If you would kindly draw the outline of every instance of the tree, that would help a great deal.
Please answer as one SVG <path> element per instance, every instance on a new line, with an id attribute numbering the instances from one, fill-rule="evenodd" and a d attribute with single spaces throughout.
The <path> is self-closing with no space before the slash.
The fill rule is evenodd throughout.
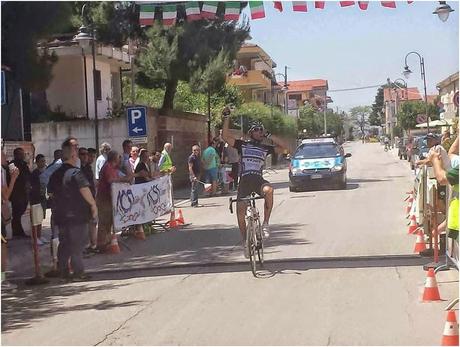
<path id="1" fill-rule="evenodd" d="M 407 130 L 415 128 L 417 124 L 417 119 L 416 121 L 418 115 L 424 115 L 426 111 L 425 108 L 425 101 L 406 101 L 402 103 L 400 110 L 397 115 L 398 124 L 402 129 Z M 438 110 L 436 106 L 432 104 L 428 104 L 428 113 L 429 117 L 433 120 L 439 118 Z"/>
<path id="2" fill-rule="evenodd" d="M 384 123 L 384 120 L 382 119 L 383 115 L 384 101 L 384 90 L 383 86 L 378 88 L 377 95 L 375 96 L 375 100 L 373 104 L 372 105 L 372 110 L 369 116 L 369 124 L 375 126 L 379 126 Z"/>
<path id="3" fill-rule="evenodd" d="M 46 89 L 52 78 L 51 74 L 52 66 L 57 60 L 56 56 L 48 53 L 46 50 L 41 54 L 38 53 L 37 44 L 39 40 L 48 38 L 52 34 L 59 31 L 68 26 L 72 12 L 72 8 L 70 2 L 6 2 L 2 3 L 2 64 L 8 66 L 11 70 L 11 76 L 21 88 L 30 91 L 41 91 Z"/>
<path id="4" fill-rule="evenodd" d="M 364 135 L 366 126 L 369 125 L 369 118 L 372 111 L 372 107 L 370 106 L 356 106 L 358 107 L 354 107 L 349 111 L 350 113 L 351 118 L 359 128 L 362 135 Z"/>
<path id="5" fill-rule="evenodd" d="M 177 89 L 178 81 L 189 82 L 200 71 L 206 71 L 209 64 L 216 64 L 219 54 L 230 62 L 234 60 L 238 51 L 242 44 L 249 37 L 249 27 L 247 21 L 241 27 L 234 21 L 223 21 L 221 12 L 219 17 L 213 21 L 203 20 L 189 22 L 185 21 L 170 28 L 166 28 L 157 23 L 147 31 L 145 45 L 136 61 L 139 71 L 136 76 L 137 84 L 147 88 L 165 88 L 165 93 L 162 108 L 164 110 L 172 109 L 174 105 L 174 99 Z"/>
<path id="6" fill-rule="evenodd" d="M 307 103 L 307 105 L 299 109 L 299 118 L 297 127 L 299 135 L 309 137 L 314 137 L 319 136 L 324 133 L 324 112 L 318 112 L 316 108 Z M 327 127 L 327 133 L 337 136 L 343 134 L 343 122 L 342 115 L 331 111 L 327 111 L 326 115 Z"/>

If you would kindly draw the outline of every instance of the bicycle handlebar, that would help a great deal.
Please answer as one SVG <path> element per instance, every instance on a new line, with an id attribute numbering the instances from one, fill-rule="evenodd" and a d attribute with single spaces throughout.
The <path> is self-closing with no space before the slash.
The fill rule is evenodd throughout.
<path id="1" fill-rule="evenodd" d="M 251 196 L 253 197 L 241 198 L 229 198 L 229 208 L 231 213 L 233 214 L 233 203 L 242 201 L 240 202 L 247 201 L 245 202 L 252 201 L 253 201 L 261 199 L 265 199 L 265 197 L 263 196 Z"/>

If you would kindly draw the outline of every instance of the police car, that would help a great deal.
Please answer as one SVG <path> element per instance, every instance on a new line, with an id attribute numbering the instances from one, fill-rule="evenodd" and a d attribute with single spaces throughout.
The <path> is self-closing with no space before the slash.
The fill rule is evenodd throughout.
<path id="1" fill-rule="evenodd" d="M 291 192 L 301 189 L 326 184 L 332 185 L 340 189 L 346 189 L 347 181 L 346 175 L 347 167 L 346 158 L 352 157 L 350 153 L 344 154 L 343 148 L 331 137 L 323 138 L 303 139 L 291 159 L 289 167 L 289 189 Z"/>

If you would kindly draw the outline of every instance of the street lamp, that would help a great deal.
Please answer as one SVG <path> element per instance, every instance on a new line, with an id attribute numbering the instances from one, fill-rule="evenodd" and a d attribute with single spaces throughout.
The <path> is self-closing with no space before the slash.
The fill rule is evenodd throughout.
<path id="1" fill-rule="evenodd" d="M 324 122 L 324 135 L 327 136 L 327 120 L 326 115 L 327 117 L 327 105 L 328 103 L 332 103 L 333 101 L 330 97 L 325 94 L 324 103 L 324 116 L 323 114 Z"/>
<path id="2" fill-rule="evenodd" d="M 425 114 L 427 118 L 427 133 L 431 132 L 430 131 L 429 125 L 428 106 L 426 87 L 425 67 L 424 62 L 424 58 L 417 52 L 413 51 L 408 53 L 405 57 L 405 65 L 403 73 L 404 76 L 407 80 L 412 72 L 409 68 L 408 64 L 407 63 L 407 59 L 409 55 L 414 54 L 418 56 L 420 61 L 421 77 L 423 81 L 424 87 L 425 112 Z"/>
<path id="3" fill-rule="evenodd" d="M 439 1 L 440 6 L 436 8 L 436 9 L 433 13 L 433 14 L 437 14 L 439 19 L 443 22 L 446 22 L 449 17 L 450 13 L 454 11 L 446 2 L 447 1 Z"/>
<path id="4" fill-rule="evenodd" d="M 284 108 L 286 115 L 288 112 L 288 107 L 287 100 L 288 102 L 287 95 L 288 86 L 287 77 L 287 71 L 288 67 L 286 65 L 285 68 L 285 74 L 279 73 L 274 74 L 274 78 L 276 82 L 276 76 L 282 76 L 284 79 L 284 84 L 281 90 L 285 92 L 285 97 Z"/>
<path id="5" fill-rule="evenodd" d="M 85 27 L 87 26 L 83 25 L 79 29 L 78 34 L 73 38 L 84 50 L 88 48 L 91 43 L 92 56 L 93 64 L 93 72 L 92 70 L 93 78 L 93 92 L 94 106 L 95 128 L 95 144 L 96 148 L 99 148 L 99 140 L 98 117 L 97 101 L 96 84 L 96 65 L 95 42 L 96 41 L 95 34 L 95 29 L 91 26 Z M 85 15 L 86 3 L 82 7 L 82 17 L 84 22 L 88 21 Z"/>

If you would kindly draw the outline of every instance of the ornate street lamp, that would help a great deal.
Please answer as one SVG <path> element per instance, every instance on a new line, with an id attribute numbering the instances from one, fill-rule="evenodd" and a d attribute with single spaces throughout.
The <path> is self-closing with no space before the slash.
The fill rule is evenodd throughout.
<path id="1" fill-rule="evenodd" d="M 429 125 L 428 106 L 426 87 L 426 80 L 425 71 L 424 58 L 417 52 L 413 51 L 408 53 L 405 57 L 405 65 L 403 73 L 404 77 L 407 79 L 409 78 L 412 72 L 409 68 L 408 64 L 407 63 L 407 59 L 409 55 L 414 54 L 418 56 L 420 61 L 421 77 L 423 81 L 424 87 L 425 112 L 425 114 L 427 118 L 427 133 L 431 132 L 430 131 Z"/>
<path id="2" fill-rule="evenodd" d="M 446 22 L 449 17 L 450 13 L 454 11 L 446 2 L 447 1 L 439 1 L 440 7 L 439 5 L 433 13 L 433 14 L 437 14 L 439 19 L 443 22 Z"/>

